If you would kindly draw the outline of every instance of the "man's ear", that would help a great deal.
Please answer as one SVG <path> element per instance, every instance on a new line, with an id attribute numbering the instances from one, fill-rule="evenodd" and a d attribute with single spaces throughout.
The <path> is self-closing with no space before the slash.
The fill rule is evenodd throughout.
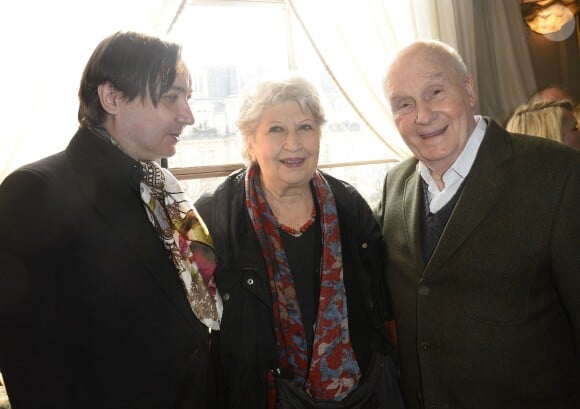
<path id="1" fill-rule="evenodd" d="M 467 74 L 465 78 L 465 84 L 466 92 L 471 108 L 475 107 L 477 100 L 477 94 L 475 89 L 475 85 L 473 77 L 471 74 Z"/>
<path id="2" fill-rule="evenodd" d="M 116 89 L 110 82 L 106 82 L 99 85 L 98 88 L 98 93 L 101 105 L 105 111 L 109 114 L 115 114 L 118 110 L 120 105 L 120 101 L 123 96 L 121 92 Z"/>

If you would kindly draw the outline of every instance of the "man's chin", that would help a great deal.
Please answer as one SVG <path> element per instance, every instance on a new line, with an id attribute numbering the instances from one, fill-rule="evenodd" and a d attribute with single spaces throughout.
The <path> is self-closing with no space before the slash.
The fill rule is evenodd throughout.
<path id="1" fill-rule="evenodd" d="M 174 156 L 176 154 L 176 150 L 175 143 L 174 145 L 167 147 L 162 154 L 162 157 L 167 158 Z"/>

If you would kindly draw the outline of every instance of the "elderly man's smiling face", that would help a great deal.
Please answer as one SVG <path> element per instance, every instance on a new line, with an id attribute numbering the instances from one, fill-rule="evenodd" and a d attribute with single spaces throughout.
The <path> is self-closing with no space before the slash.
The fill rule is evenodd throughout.
<path id="1" fill-rule="evenodd" d="M 386 87 L 385 91 L 390 104 L 396 125 L 402 137 L 416 157 L 426 165 L 431 171 L 440 175 L 448 169 L 461 153 L 475 125 L 473 109 L 476 99 L 472 76 L 459 72 L 458 65 L 452 56 L 441 50 L 435 49 L 423 44 L 414 44 L 400 53 L 388 72 L 385 83 Z"/>

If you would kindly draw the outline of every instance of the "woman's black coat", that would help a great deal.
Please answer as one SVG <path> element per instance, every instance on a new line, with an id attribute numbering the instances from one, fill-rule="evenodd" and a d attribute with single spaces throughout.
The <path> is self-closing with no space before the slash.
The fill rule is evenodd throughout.
<path id="1" fill-rule="evenodd" d="M 255 409 L 266 408 L 267 387 L 266 382 L 268 371 L 277 367 L 271 298 L 267 271 L 257 238 L 246 210 L 244 187 L 245 170 L 238 170 L 231 175 L 210 195 L 205 195 L 198 200 L 196 207 L 207 224 L 213 238 L 218 256 L 217 285 L 224 302 L 224 313 L 219 337 L 214 337 L 213 346 L 217 351 L 223 379 L 225 407 L 240 409 Z M 389 354 L 391 348 L 384 331 L 386 315 L 381 252 L 382 235 L 370 208 L 357 191 L 350 185 L 325 174 L 336 200 L 340 224 L 350 334 L 357 359 L 364 373 L 374 350 Z"/>

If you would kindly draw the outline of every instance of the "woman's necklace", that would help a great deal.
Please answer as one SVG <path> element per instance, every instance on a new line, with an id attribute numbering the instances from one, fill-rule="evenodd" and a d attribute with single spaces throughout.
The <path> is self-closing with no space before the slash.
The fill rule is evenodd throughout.
<path id="1" fill-rule="evenodd" d="M 291 227 L 281 223 L 277 221 L 277 227 L 293 237 L 299 237 L 309 229 L 314 223 L 316 219 L 316 210 L 313 206 L 311 217 L 308 221 L 297 230 Z"/>

